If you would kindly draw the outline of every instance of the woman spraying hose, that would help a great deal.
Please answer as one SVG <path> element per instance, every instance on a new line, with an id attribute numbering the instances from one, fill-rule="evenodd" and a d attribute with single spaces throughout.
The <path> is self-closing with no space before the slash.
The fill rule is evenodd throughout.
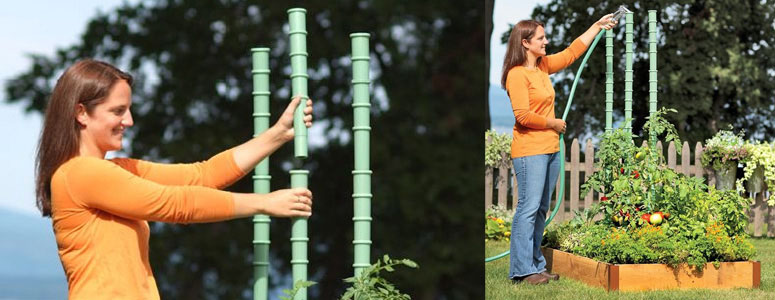
<path id="1" fill-rule="evenodd" d="M 510 248 L 511 252 L 509 278 L 516 281 L 522 281 L 532 284 L 545 284 L 551 279 L 559 279 L 558 275 L 546 272 L 546 262 L 540 250 L 540 246 L 544 230 L 546 215 L 559 172 L 559 134 L 565 132 L 566 124 L 564 120 L 555 118 L 554 105 L 554 90 L 548 76 L 570 66 L 587 48 L 601 29 L 610 29 L 618 22 L 609 14 L 600 19 L 566 49 L 559 53 L 547 56 L 545 47 L 548 43 L 542 23 L 532 20 L 522 20 L 513 28 L 509 40 L 503 66 L 502 85 L 509 95 L 516 121 L 513 130 L 511 155 L 518 184 L 519 201 L 513 218 Z"/>
<path id="2" fill-rule="evenodd" d="M 124 130 L 134 124 L 131 112 L 131 76 L 106 63 L 87 59 L 75 63 L 59 78 L 48 103 L 36 160 L 36 188 L 37 204 L 43 215 L 51 217 L 60 257 L 68 282 L 69 299 L 158 299 L 159 295 L 149 261 L 148 250 L 149 229 L 147 221 L 184 223 L 213 222 L 261 214 L 283 217 L 307 217 L 311 215 L 312 193 L 302 188 L 281 190 L 266 194 L 245 194 L 220 191 L 249 172 L 264 158 L 293 138 L 293 111 L 302 101 L 298 98 L 294 99 L 274 126 L 260 135 L 240 145 L 222 152 L 203 162 L 191 164 L 161 164 L 127 158 L 105 159 L 106 152 L 121 149 Z M 307 127 L 311 126 L 312 101 L 307 101 L 303 118 Z"/>

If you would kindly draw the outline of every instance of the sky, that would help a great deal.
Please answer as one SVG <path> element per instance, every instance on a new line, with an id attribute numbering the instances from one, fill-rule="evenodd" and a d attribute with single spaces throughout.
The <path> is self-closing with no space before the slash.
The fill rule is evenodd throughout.
<path id="1" fill-rule="evenodd" d="M 106 11 L 118 6 L 122 1 L 114 0 L 45 1 L 41 0 L 10 1 L 3 0 L 0 12 L 0 41 L 3 41 L 0 50 L 0 131 L 1 150 L 0 165 L 0 208 L 31 215 L 39 215 L 34 203 L 34 161 L 35 149 L 41 125 L 41 117 L 38 113 L 24 114 L 23 106 L 18 104 L 6 104 L 5 81 L 22 72 L 32 64 L 27 55 L 33 53 L 51 56 L 57 48 L 68 46 L 76 43 L 86 26 L 86 22 L 99 11 Z"/>
<path id="2" fill-rule="evenodd" d="M 494 4 L 493 21 L 493 33 L 491 37 L 490 44 L 491 48 L 489 81 L 491 86 L 489 90 L 490 102 L 491 129 L 501 134 L 511 134 L 512 127 L 514 122 L 513 115 L 509 101 L 505 91 L 500 86 L 501 69 L 506 50 L 506 46 L 500 40 L 502 34 L 509 29 L 509 24 L 514 24 L 521 20 L 530 19 L 530 15 L 537 4 L 543 5 L 548 4 L 549 0 L 495 0 Z"/>
<path id="3" fill-rule="evenodd" d="M 65 47 L 77 43 L 86 26 L 86 22 L 99 11 L 105 12 L 120 5 L 123 1 L 115 0 L 45 1 L 41 0 L 9 1 L 2 0 L 4 9 L 0 11 L 0 41 L 4 42 L 0 50 L 0 98 L 0 141 L 4 141 L 0 158 L 0 208 L 30 215 L 39 215 L 34 203 L 34 161 L 35 149 L 42 121 L 41 115 L 37 113 L 25 113 L 21 104 L 5 104 L 5 81 L 25 70 L 31 62 L 27 55 L 33 53 L 51 56 L 57 48 Z M 502 60 L 505 53 L 505 46 L 500 43 L 500 35 L 507 30 L 509 24 L 528 18 L 536 4 L 546 4 L 549 0 L 494 0 L 494 29 L 491 41 L 491 68 L 489 78 L 492 83 L 498 85 Z"/>

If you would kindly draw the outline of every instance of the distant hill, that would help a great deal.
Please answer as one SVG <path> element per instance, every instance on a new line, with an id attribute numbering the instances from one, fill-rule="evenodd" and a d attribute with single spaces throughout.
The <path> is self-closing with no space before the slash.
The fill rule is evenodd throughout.
<path id="1" fill-rule="evenodd" d="M 58 257 L 56 244 L 51 226 L 51 219 L 0 209 L 0 292 L 0 299 L 67 299 L 67 284 L 61 264 Z"/>
<path id="2" fill-rule="evenodd" d="M 491 126 L 496 132 L 510 134 L 514 123 L 514 118 L 509 99 L 507 93 L 500 86 L 491 84 L 489 88 L 489 108 L 491 120 Z"/>

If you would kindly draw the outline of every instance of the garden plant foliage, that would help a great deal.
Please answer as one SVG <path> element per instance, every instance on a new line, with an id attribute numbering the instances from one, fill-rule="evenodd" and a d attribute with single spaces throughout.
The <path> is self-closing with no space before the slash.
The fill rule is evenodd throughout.
<path id="1" fill-rule="evenodd" d="M 748 223 L 745 209 L 750 205 L 749 200 L 739 195 L 735 190 L 721 191 L 707 185 L 702 178 L 686 176 L 667 167 L 662 154 L 652 150 L 654 146 L 636 147 L 631 133 L 621 128 L 602 135 L 597 171 L 583 184 L 582 196 L 592 189 L 602 195 L 600 200 L 568 222 L 550 225 L 543 241 L 547 246 L 605 262 L 621 264 L 636 263 L 662 263 L 674 266 L 685 263 L 700 270 L 709 262 L 749 260 L 756 253 L 744 230 Z M 671 110 L 663 109 L 650 118 L 644 126 L 644 136 L 655 135 L 665 140 L 680 143 L 674 127 L 663 116 Z"/>

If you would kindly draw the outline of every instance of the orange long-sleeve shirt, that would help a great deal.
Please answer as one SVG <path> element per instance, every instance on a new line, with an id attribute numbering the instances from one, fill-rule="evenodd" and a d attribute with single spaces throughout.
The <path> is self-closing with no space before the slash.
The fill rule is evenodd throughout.
<path id="1" fill-rule="evenodd" d="M 506 82 L 506 89 L 509 96 L 516 121 L 513 130 L 513 137 L 511 145 L 511 158 L 542 154 L 553 153 L 559 151 L 559 134 L 547 125 L 547 119 L 555 119 L 554 103 L 555 93 L 548 75 L 558 72 L 573 63 L 588 47 L 577 38 L 570 46 L 561 52 L 543 57 L 535 69 L 528 69 L 523 66 L 515 66 L 509 70 Z"/>
<path id="2" fill-rule="evenodd" d="M 227 192 L 216 190 L 226 187 L 245 175 L 234 162 L 232 150 L 227 150 L 204 162 L 189 164 L 161 164 L 138 160 L 121 158 L 110 160 L 79 156 L 71 159 L 57 169 L 51 179 L 52 221 L 60 257 L 68 282 L 70 299 L 160 299 L 148 258 L 149 227 L 147 221 L 156 221 L 182 223 L 205 222 L 229 219 L 234 215 L 234 204 L 232 196 Z"/>

